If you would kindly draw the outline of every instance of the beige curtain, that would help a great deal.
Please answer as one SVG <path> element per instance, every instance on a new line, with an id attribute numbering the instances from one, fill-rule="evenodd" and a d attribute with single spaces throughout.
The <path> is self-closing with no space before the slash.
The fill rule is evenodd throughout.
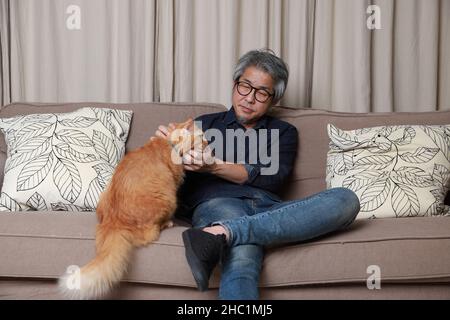
<path id="1" fill-rule="evenodd" d="M 302 1 L 294 0 L 287 1 L 271 0 L 196 0 L 192 1 L 173 0 L 173 13 L 175 17 L 175 37 L 172 48 L 175 53 L 175 58 L 169 57 L 158 62 L 170 69 L 169 65 L 174 64 L 174 85 L 169 87 L 174 91 L 166 96 L 168 100 L 185 101 L 203 101 L 218 102 L 229 106 L 232 86 L 232 77 L 233 67 L 240 55 L 254 48 L 270 48 L 288 62 L 290 69 L 290 85 L 293 89 L 286 92 L 285 102 L 297 107 L 308 105 L 310 101 L 311 76 L 313 59 L 313 29 L 315 0 Z"/>
<path id="2" fill-rule="evenodd" d="M 269 47 L 288 62 L 290 69 L 289 87 L 281 104 L 296 107 L 310 107 L 349 112 L 390 111 L 421 111 L 450 109 L 450 0 L 88 0 L 26 0 L 14 1 L 0 0 L 1 4 L 10 3 L 9 13 L 0 5 L 0 31 L 9 26 L 11 37 L 11 48 L 5 53 L 2 36 L 2 59 L 10 59 L 10 77 L 5 77 L 2 69 L 2 101 L 107 101 L 111 102 L 174 101 L 214 102 L 230 106 L 232 68 L 240 55 L 253 48 Z M 70 5 L 78 5 L 81 13 L 81 30 L 70 30 L 65 25 L 70 14 L 65 11 Z M 381 15 L 381 29 L 369 30 L 366 23 L 371 14 L 366 12 L 369 5 L 379 6 Z M 11 98 L 5 91 L 5 87 L 10 86 Z M 9 24 L 3 19 L 5 15 L 10 18 Z"/>
<path id="3" fill-rule="evenodd" d="M 10 24 L 9 17 L 9 0 L 0 0 L 0 107 L 7 104 L 11 102 L 10 89 L 10 39 L 9 28 Z"/>
<path id="4" fill-rule="evenodd" d="M 439 2 L 439 20 L 438 24 L 439 30 L 439 41 L 438 45 L 439 49 L 438 72 L 439 77 L 437 77 L 438 81 L 438 108 L 444 110 L 449 110 L 450 108 L 450 35 L 450 0 L 444 0 Z"/>
<path id="5" fill-rule="evenodd" d="M 122 102 L 151 101 L 155 99 L 155 85 L 154 81 L 155 63 L 155 35 L 156 1 L 138 0 L 21 0 L 11 2 L 10 14 L 11 22 L 11 72 L 12 100 L 17 101 L 53 102 L 66 101 L 99 101 Z M 67 25 L 74 13 L 67 9 L 76 4 L 80 9 L 80 29 L 70 29 Z"/>
<path id="6" fill-rule="evenodd" d="M 218 101 L 229 106 L 232 67 L 237 58 L 251 48 L 269 47 L 286 60 L 290 67 L 290 83 L 282 104 L 297 107 L 310 107 L 352 112 L 419 111 L 450 109 L 449 89 L 450 47 L 450 0 L 334 0 L 230 0 L 226 1 L 200 0 L 193 1 L 175 0 L 171 2 L 175 25 L 175 38 L 172 49 L 175 53 L 175 60 L 172 56 L 158 62 L 167 66 L 167 70 L 175 70 L 173 82 L 168 88 L 174 92 L 166 95 L 168 101 Z M 381 13 L 381 29 L 369 30 L 366 22 L 370 15 L 366 11 L 369 5 L 377 5 Z"/>

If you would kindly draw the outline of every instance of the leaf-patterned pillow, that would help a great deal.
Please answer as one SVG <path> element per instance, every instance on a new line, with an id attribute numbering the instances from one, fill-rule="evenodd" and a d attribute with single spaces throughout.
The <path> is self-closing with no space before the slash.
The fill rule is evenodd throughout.
<path id="1" fill-rule="evenodd" d="M 7 158 L 4 170 L 4 180 L 0 197 L 0 211 L 52 210 L 75 211 L 95 211 L 100 193 L 104 190 L 113 173 L 114 169 L 125 153 L 125 145 L 128 135 L 133 111 L 86 107 L 70 113 L 32 114 L 0 119 L 0 128 L 4 134 L 7 146 Z"/>
<path id="2" fill-rule="evenodd" d="M 360 199 L 361 209 L 357 219 L 369 218 L 450 215 L 450 208 L 443 203 L 450 186 L 450 125 L 410 125 L 384 126 L 344 131 L 329 123 L 327 128 L 330 141 L 327 159 L 327 188 L 338 187 L 345 187 L 354 191 Z"/>

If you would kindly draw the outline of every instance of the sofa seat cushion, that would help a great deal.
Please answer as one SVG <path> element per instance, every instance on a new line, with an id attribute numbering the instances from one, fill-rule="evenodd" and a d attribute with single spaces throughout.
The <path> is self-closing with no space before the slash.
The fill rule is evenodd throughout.
<path id="1" fill-rule="evenodd" d="M 266 255 L 262 278 L 262 286 L 279 286 L 342 283 L 362 283 L 365 287 L 368 279 L 375 277 L 374 268 L 378 268 L 381 283 L 396 283 L 439 282 L 446 283 L 450 282 L 450 217 L 391 218 L 360 220 L 355 221 L 347 230 L 334 233 L 310 242 L 270 249 Z"/>
<path id="2" fill-rule="evenodd" d="M 0 214 L 0 260 L 5 262 L 0 265 L 0 276 L 10 277 L 57 278 L 63 274 L 68 266 L 72 265 L 83 266 L 95 257 L 95 229 L 97 222 L 96 215 L 92 213 L 72 212 L 50 212 L 26 213 L 16 212 Z M 149 283 L 191 286 L 196 286 L 185 259 L 184 250 L 181 238 L 181 233 L 186 227 L 178 226 L 164 231 L 158 241 L 153 245 L 135 250 L 132 257 L 129 273 L 125 276 L 125 280 Z"/>
<path id="3" fill-rule="evenodd" d="M 360 283 L 365 286 L 368 277 L 367 268 L 374 265 L 379 267 L 382 282 L 450 282 L 450 217 L 420 217 L 416 218 L 357 220 L 346 232 L 338 232 L 314 241 L 267 249 L 261 280 L 261 286 L 270 287 L 337 283 Z M 0 277 L 25 278 L 56 278 L 63 274 L 69 265 L 84 265 L 94 257 L 96 216 L 92 213 L 40 212 L 0 213 Z M 135 250 L 128 273 L 125 277 L 125 281 L 178 286 L 195 287 L 195 283 L 185 259 L 181 233 L 187 227 L 177 226 L 163 231 L 159 240 L 147 247 Z M 218 287 L 219 274 L 216 269 L 210 287 Z"/>

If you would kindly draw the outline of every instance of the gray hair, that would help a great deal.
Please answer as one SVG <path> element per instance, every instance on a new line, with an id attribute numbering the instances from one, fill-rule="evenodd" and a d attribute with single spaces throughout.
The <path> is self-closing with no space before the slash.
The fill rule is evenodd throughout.
<path id="1" fill-rule="evenodd" d="M 287 87 L 289 73 L 287 65 L 283 60 L 275 55 L 274 52 L 268 49 L 261 49 L 259 50 L 252 50 L 243 55 L 239 60 L 234 70 L 233 77 L 234 82 L 237 82 L 247 68 L 252 66 L 269 74 L 274 81 L 274 97 L 272 103 L 273 106 L 282 98 Z"/>

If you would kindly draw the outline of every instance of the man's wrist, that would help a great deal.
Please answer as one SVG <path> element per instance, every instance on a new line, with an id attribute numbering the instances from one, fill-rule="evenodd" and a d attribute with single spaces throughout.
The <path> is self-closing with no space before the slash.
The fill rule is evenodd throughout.
<path id="1" fill-rule="evenodd" d="M 212 174 L 216 174 L 221 171 L 220 170 L 221 168 L 219 164 L 215 162 L 214 162 L 207 167 L 208 169 L 207 171 Z"/>

